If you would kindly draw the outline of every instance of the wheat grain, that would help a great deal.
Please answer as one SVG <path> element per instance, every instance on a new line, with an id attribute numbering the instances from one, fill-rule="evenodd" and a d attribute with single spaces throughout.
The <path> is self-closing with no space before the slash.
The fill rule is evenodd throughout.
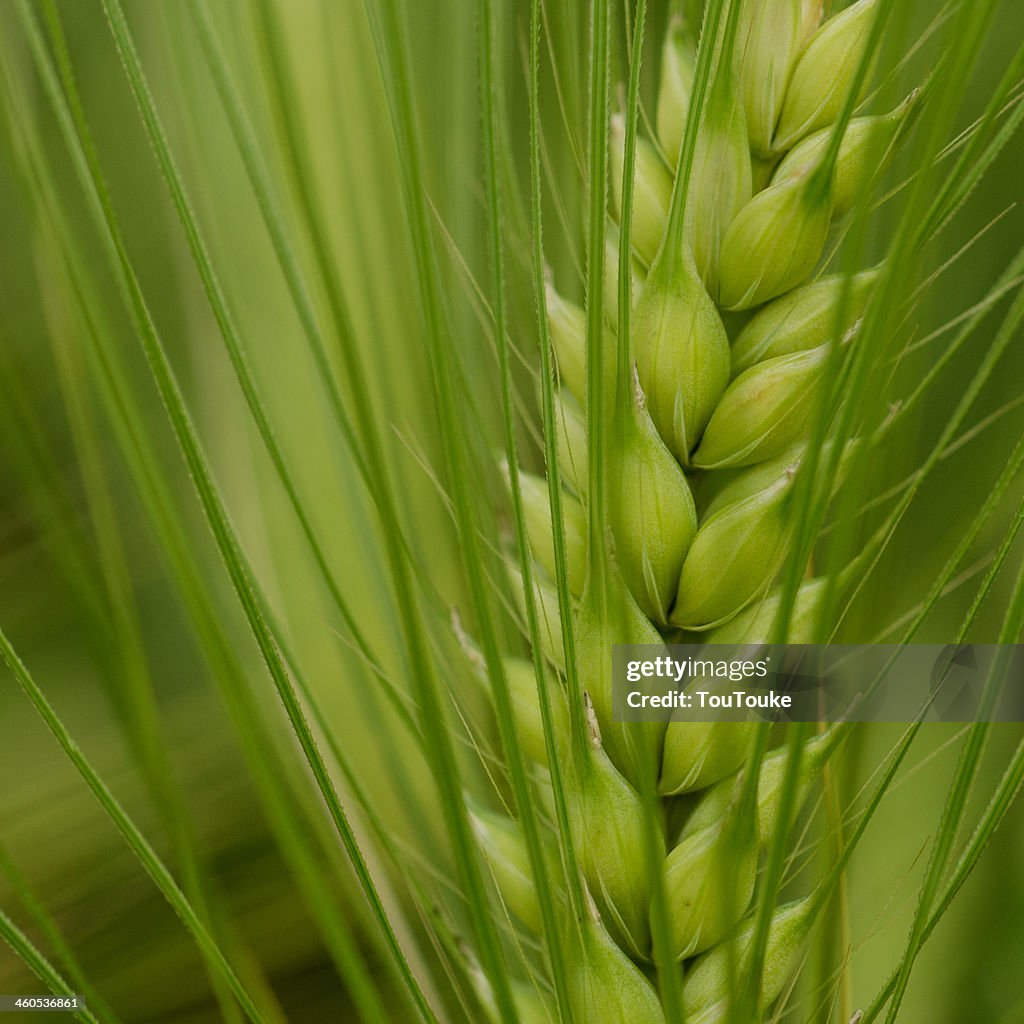
<path id="1" fill-rule="evenodd" d="M 562 694 L 555 705 L 572 827 L 592 913 L 570 925 L 575 968 L 573 1009 L 579 1022 L 665 1020 L 656 992 L 636 967 L 652 961 L 653 883 L 641 852 L 647 786 L 664 802 L 683 792 L 699 797 L 681 829 L 666 812 L 659 843 L 671 954 L 687 962 L 684 1003 L 689 1020 L 723 1021 L 751 951 L 754 924 L 739 925 L 754 894 L 759 844 L 775 832 L 789 752 L 780 748 L 765 756 L 747 813 L 737 814 L 756 733 L 752 724 L 673 721 L 639 726 L 616 722 L 612 711 L 610 654 L 613 643 L 661 643 L 670 627 L 701 631 L 714 643 L 760 643 L 769 639 L 781 601 L 772 584 L 788 553 L 792 530 L 788 509 L 825 368 L 836 346 L 854 339 L 880 270 L 813 280 L 832 222 L 864 196 L 906 125 L 914 97 L 886 116 L 855 118 L 833 145 L 832 127 L 854 86 L 877 4 L 863 0 L 820 25 L 821 3 L 804 0 L 748 0 L 731 10 L 724 32 L 714 41 L 716 66 L 702 111 L 690 110 L 695 77 L 694 38 L 680 19 L 671 21 L 662 50 L 656 140 L 637 139 L 630 238 L 635 252 L 630 336 L 617 342 L 610 326 L 598 346 L 607 430 L 610 561 L 597 573 L 592 533 L 584 567 L 579 566 L 583 514 L 588 504 L 587 439 L 576 401 L 587 403 L 586 315 L 549 285 L 547 300 L 560 380 L 574 398 L 561 394 L 556 407 L 560 482 L 575 495 L 564 500 L 572 591 L 579 596 L 574 625 L 579 676 L 586 695 L 587 743 L 574 740 Z M 817 905 L 806 899 L 777 910 L 769 930 L 758 1005 L 777 999 L 795 967 Z M 507 906 L 535 930 L 538 918 L 523 877 L 529 868 L 509 822 L 480 832 Z M 555 575 L 550 511 L 539 480 L 526 477 L 529 531 L 540 566 Z M 513 694 L 525 746 L 541 765 L 547 759 L 527 665 L 517 664 Z M 810 579 L 798 591 L 789 632 L 797 642 L 814 636 L 826 581 Z M 802 803 L 835 745 L 830 731 L 804 745 L 793 792 Z M 617 115 L 610 126 L 611 213 L 623 214 L 627 123 Z M 683 198 L 664 160 L 683 166 L 686 116 L 699 116 L 688 194 Z M 552 595 L 540 591 L 543 622 L 555 628 L 545 655 L 564 672 Z M 635 360 L 636 380 L 624 382 L 610 355 L 622 343 Z M 617 251 L 610 248 L 605 288 L 609 307 L 618 310 Z M 729 345 L 723 310 L 756 308 Z M 702 473 L 696 504 L 690 491 L 698 469 Z"/>

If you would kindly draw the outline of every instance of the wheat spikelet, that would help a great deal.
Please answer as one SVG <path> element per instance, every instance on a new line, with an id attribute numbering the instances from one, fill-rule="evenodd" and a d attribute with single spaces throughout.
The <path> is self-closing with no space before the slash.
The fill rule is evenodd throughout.
<path id="1" fill-rule="evenodd" d="M 863 0 L 820 25 L 821 5 L 797 0 L 736 0 L 722 17 L 713 66 L 702 111 L 692 109 L 697 35 L 674 18 L 662 46 L 656 138 L 637 140 L 630 237 L 634 254 L 632 327 L 627 349 L 635 359 L 635 377 L 625 387 L 608 353 L 617 350 L 610 321 L 599 357 L 607 422 L 610 564 L 603 572 L 581 562 L 588 495 L 586 436 L 580 408 L 588 401 L 586 315 L 549 285 L 546 299 L 562 392 L 558 404 L 559 464 L 568 542 L 580 681 L 587 703 L 587 750 L 575 750 L 563 690 L 555 701 L 573 833 L 590 909 L 584 920 L 565 919 L 575 979 L 573 1009 L 577 1022 L 665 1020 L 650 980 L 655 891 L 641 851 L 645 788 L 653 783 L 666 812 L 657 844 L 671 953 L 683 965 L 686 1020 L 725 1021 L 751 951 L 754 924 L 749 914 L 762 842 L 775 830 L 789 751 L 781 748 L 764 756 L 752 802 L 741 808 L 743 784 L 753 749 L 753 726 L 742 723 L 703 724 L 679 720 L 632 727 L 613 720 L 610 687 L 612 643 L 661 643 L 683 628 L 713 642 L 766 642 L 772 632 L 780 596 L 771 589 L 792 541 L 788 507 L 828 359 L 839 345 L 856 344 L 856 331 L 880 271 L 817 277 L 832 226 L 864 197 L 901 136 L 916 96 L 888 115 L 839 119 L 867 48 L 876 2 Z M 787 985 L 820 904 L 809 898 L 778 909 L 768 933 L 755 1006 L 768 1006 Z M 535 932 L 539 918 L 524 875 L 530 869 L 514 822 L 479 819 L 480 836 L 505 902 Z M 550 510 L 538 480 L 527 479 L 529 536 L 542 574 L 556 574 Z M 528 673 L 517 669 L 517 723 L 540 766 L 547 760 Z M 610 127 L 611 216 L 621 217 L 625 191 L 626 122 L 617 114 Z M 796 643 L 813 637 L 824 582 L 810 580 L 799 591 L 788 635 Z M 831 733 L 803 745 L 794 790 L 803 801 L 835 744 Z M 547 660 L 565 672 L 552 594 L 539 590 Z M 672 171 L 683 166 L 686 117 L 698 117 L 689 187 L 682 200 Z M 669 801 L 688 793 L 695 809 L 682 827 L 670 827 Z M 615 312 L 617 252 L 605 291 Z M 728 310 L 753 310 L 738 327 L 726 326 Z"/>

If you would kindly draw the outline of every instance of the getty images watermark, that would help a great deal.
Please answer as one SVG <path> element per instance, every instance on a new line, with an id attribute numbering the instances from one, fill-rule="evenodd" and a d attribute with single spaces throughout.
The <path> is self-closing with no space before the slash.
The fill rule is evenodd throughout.
<path id="1" fill-rule="evenodd" d="M 912 722 L 916 720 L 954 722 L 989 721 L 1024 722 L 1024 645 L 689 645 L 617 645 L 613 650 L 613 714 L 616 721 L 637 722 L 653 720 L 740 721 L 758 717 L 779 721 L 823 722 L 850 721 Z"/>

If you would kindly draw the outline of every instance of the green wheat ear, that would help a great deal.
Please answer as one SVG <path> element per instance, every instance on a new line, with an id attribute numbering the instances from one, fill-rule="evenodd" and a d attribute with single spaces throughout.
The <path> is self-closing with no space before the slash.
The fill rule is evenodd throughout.
<path id="1" fill-rule="evenodd" d="M 909 101 L 888 115 L 850 119 L 876 4 L 866 0 L 820 24 L 820 3 L 771 0 L 763 3 L 710 4 L 697 55 L 683 20 L 671 20 L 661 50 L 656 140 L 638 137 L 635 112 L 609 118 L 610 211 L 615 221 L 603 287 L 608 324 L 589 348 L 587 314 L 546 285 L 548 325 L 561 383 L 575 396 L 555 403 L 558 458 L 548 486 L 565 489 L 559 526 L 540 528 L 551 507 L 529 477 L 527 517 L 538 563 L 551 573 L 559 546 L 572 590 L 572 672 L 587 707 L 569 714 L 591 724 L 562 747 L 572 831 L 591 910 L 577 925 L 582 931 L 572 1007 L 578 1022 L 660 1020 L 673 1003 L 666 959 L 686 961 L 681 1004 L 689 1020 L 726 1021 L 739 990 L 731 980 L 749 971 L 756 933 L 751 907 L 760 847 L 780 835 L 780 815 L 800 807 L 836 746 L 828 734 L 805 745 L 796 761 L 786 747 L 769 752 L 752 723 L 628 725 L 613 720 L 609 656 L 613 643 L 660 643 L 670 628 L 701 632 L 714 642 L 764 642 L 771 637 L 781 604 L 777 581 L 793 541 L 792 499 L 835 354 L 857 345 L 856 330 L 877 288 L 882 268 L 816 278 L 834 221 L 866 198 L 906 121 Z M 805 900 L 780 908 L 761 937 L 758 1007 L 775 1001 L 791 979 L 818 907 Z M 825 580 L 802 584 L 788 620 L 792 640 L 817 637 Z M 509 908 L 522 904 L 522 849 L 497 869 Z M 695 807 L 683 829 L 668 826 L 670 802 L 684 793 Z M 577 563 L 581 516 L 590 524 L 582 594 Z M 630 960 L 668 985 L 663 1008 Z M 755 310 L 729 339 L 724 310 Z M 601 429 L 597 451 L 587 442 L 580 405 Z M 538 717 L 524 715 L 524 742 L 538 751 Z M 550 624 L 550 597 L 541 594 L 537 606 Z M 649 819 L 653 807 L 660 823 L 641 845 Z M 598 380 L 603 396 L 598 410 L 588 385 Z M 745 780 L 752 761 L 760 764 L 756 784 Z M 526 906 L 526 924 L 536 929 L 536 910 Z M 632 251 L 629 269 L 619 274 L 621 255 Z"/>

